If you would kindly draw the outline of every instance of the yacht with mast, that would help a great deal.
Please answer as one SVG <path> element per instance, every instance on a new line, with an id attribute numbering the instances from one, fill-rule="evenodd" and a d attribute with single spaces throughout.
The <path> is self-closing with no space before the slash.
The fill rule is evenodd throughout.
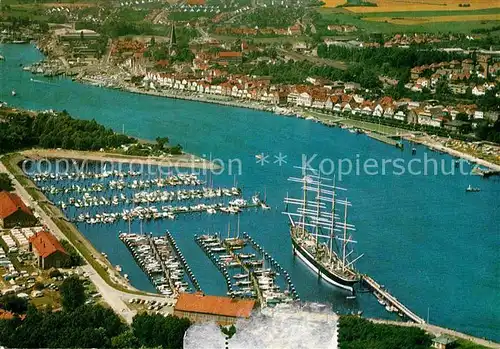
<path id="1" fill-rule="evenodd" d="M 356 230 L 354 225 L 347 222 L 348 209 L 353 204 L 345 198 L 340 198 L 337 193 L 347 189 L 335 186 L 335 179 L 322 178 L 319 172 L 313 169 L 298 168 L 302 171 L 302 177 L 291 177 L 287 180 L 292 182 L 301 183 L 303 192 L 302 198 L 294 198 L 287 196 L 284 201 L 287 209 L 283 213 L 288 216 L 290 223 L 290 233 L 293 251 L 305 264 L 327 282 L 333 285 L 354 293 L 354 285 L 360 281 L 360 276 L 353 266 L 363 255 L 354 258 L 354 251 L 351 246 L 357 242 L 353 240 L 352 233 Z M 289 205 L 296 207 L 295 211 L 289 210 Z"/>

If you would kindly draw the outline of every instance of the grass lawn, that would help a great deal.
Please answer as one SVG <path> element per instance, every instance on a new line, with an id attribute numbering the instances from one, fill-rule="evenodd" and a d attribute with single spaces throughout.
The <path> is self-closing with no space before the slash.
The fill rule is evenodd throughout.
<path id="1" fill-rule="evenodd" d="M 61 307 L 61 298 L 59 292 L 54 290 L 44 289 L 43 292 L 43 297 L 35 298 L 31 299 L 31 303 L 38 308 L 43 308 L 49 306 L 53 308 L 53 309 L 57 309 Z"/>
<path id="2" fill-rule="evenodd" d="M 458 339 L 456 342 L 456 347 L 453 348 L 458 349 L 486 349 L 488 348 L 477 344 L 472 343 L 472 342 L 461 339 Z"/>

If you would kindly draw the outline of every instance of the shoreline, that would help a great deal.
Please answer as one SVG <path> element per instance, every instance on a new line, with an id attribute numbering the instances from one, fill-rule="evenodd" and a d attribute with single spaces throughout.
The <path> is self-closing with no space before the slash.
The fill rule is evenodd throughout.
<path id="1" fill-rule="evenodd" d="M 190 154 L 172 156 L 172 158 L 168 159 L 156 157 L 145 157 L 126 155 L 104 152 L 83 151 L 73 150 L 45 149 L 33 149 L 20 152 L 23 156 L 32 159 L 41 159 L 45 158 L 62 159 L 68 159 L 86 161 L 100 161 L 120 163 L 137 164 L 143 165 L 194 169 L 209 170 L 217 170 L 219 167 L 208 161 Z"/>
<path id="2" fill-rule="evenodd" d="M 331 126 L 336 123 L 349 126 L 349 122 L 342 122 L 345 120 L 352 120 L 336 115 L 325 114 L 318 110 L 298 110 L 293 107 L 284 108 L 293 113 L 278 113 L 274 111 L 277 106 L 264 104 L 259 101 L 237 100 L 231 97 L 224 96 L 220 99 L 212 97 L 218 95 L 206 95 L 198 92 L 168 89 L 164 89 L 160 92 L 155 90 L 139 88 L 127 82 L 117 83 L 85 76 L 72 78 L 73 81 L 88 85 L 113 89 L 136 94 L 175 99 L 204 103 L 217 104 L 232 107 L 250 109 L 259 111 L 268 112 L 281 116 L 289 117 L 294 116 L 298 118 L 309 119 L 327 126 Z M 452 156 L 461 158 L 478 164 L 492 170 L 499 171 L 500 165 L 478 157 L 452 149 L 440 144 L 426 140 L 419 139 L 405 136 L 404 139 L 421 144 L 432 150 L 438 150 L 446 153 Z M 382 132 L 374 131 L 369 127 L 364 127 L 360 125 L 356 126 L 368 133 L 376 133 L 385 136 Z M 380 139 L 374 135 L 369 135 L 372 139 L 383 142 L 390 145 L 395 145 Z M 193 168 L 199 168 L 196 164 Z M 407 130 L 408 134 L 413 132 Z M 308 116 L 308 114 L 313 114 L 313 116 Z"/>
<path id="3" fill-rule="evenodd" d="M 203 95 L 189 95 L 183 92 L 169 93 L 164 91 L 160 92 L 156 91 L 140 89 L 135 87 L 129 86 L 124 86 L 117 89 L 122 91 L 137 94 L 176 99 L 198 102 L 202 103 L 217 104 L 225 106 L 249 109 L 267 112 L 273 112 L 273 106 L 268 106 L 262 105 L 259 103 L 245 102 L 233 100 L 220 100 L 213 98 L 207 98 Z"/>
<path id="4" fill-rule="evenodd" d="M 225 101 L 214 99 L 187 95 L 182 92 L 178 93 L 169 93 L 146 90 L 130 87 L 122 87 L 120 90 L 133 93 L 152 96 L 193 101 L 205 103 L 218 104 L 235 107 L 258 110 L 259 111 L 270 112 L 277 115 L 289 117 L 293 115 L 286 115 L 274 113 L 272 106 L 266 106 L 256 103 L 252 103 L 236 101 Z M 500 165 L 478 157 L 449 148 L 443 145 L 438 144 L 416 137 L 403 136 L 404 139 L 423 145 L 432 150 L 438 150 L 446 153 L 451 156 L 460 158 L 469 161 L 496 171 L 500 171 Z M 384 136 L 384 134 L 362 126 L 362 125 L 356 126 L 364 130 L 368 136 L 375 140 L 380 141 L 395 147 L 396 142 L 387 142 L 378 138 L 374 135 L 380 135 Z M 311 116 L 315 121 L 325 126 L 331 126 L 331 122 L 328 120 L 329 116 L 318 111 L 313 112 L 317 114 L 322 114 L 322 116 Z M 351 120 L 337 116 L 338 120 L 332 122 L 350 126 L 348 122 L 342 122 L 345 120 Z M 307 115 L 301 113 L 308 113 L 308 111 L 303 111 L 297 114 L 298 118 L 306 119 Z M 411 133 L 411 131 L 406 132 Z"/>
<path id="5" fill-rule="evenodd" d="M 406 140 L 423 145 L 429 148 L 429 149 L 444 152 L 451 156 L 460 158 L 495 171 L 500 171 L 500 165 L 491 162 L 457 150 L 447 147 L 437 142 L 433 142 L 427 139 L 423 139 L 418 137 L 413 138 L 409 137 L 404 137 Z"/>

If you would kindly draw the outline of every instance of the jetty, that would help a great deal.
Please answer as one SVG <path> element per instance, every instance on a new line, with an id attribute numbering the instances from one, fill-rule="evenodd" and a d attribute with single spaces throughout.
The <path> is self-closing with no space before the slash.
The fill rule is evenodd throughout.
<path id="1" fill-rule="evenodd" d="M 191 270 L 177 247 L 171 235 L 163 237 L 155 237 L 151 234 L 120 233 L 119 238 L 127 247 L 138 264 L 148 277 L 159 293 L 169 296 L 177 297 L 179 293 L 192 291 L 187 281 L 191 281 L 192 285 L 196 290 L 200 290 L 199 285 Z M 187 273 L 190 278 L 185 278 Z"/>
<path id="2" fill-rule="evenodd" d="M 242 233 L 243 237 L 229 237 L 230 234 L 228 230 L 228 238 L 223 239 L 217 235 L 209 235 L 195 236 L 195 240 L 224 276 L 228 290 L 227 294 L 232 297 L 249 298 L 257 298 L 261 307 L 273 306 L 279 303 L 288 303 L 300 300 L 289 275 L 274 258 L 262 249 L 247 233 Z M 287 289 L 282 291 L 278 281 Z M 283 284 L 277 277 L 283 276 Z M 266 268 L 266 263 L 271 266 Z"/>
<path id="3" fill-rule="evenodd" d="M 362 283 L 372 291 L 373 291 L 376 296 L 381 304 L 387 304 L 386 309 L 394 310 L 398 312 L 398 314 L 405 316 L 412 321 L 419 324 L 425 324 L 425 320 L 421 318 L 409 309 L 396 298 L 392 295 L 373 279 L 367 275 L 362 275 Z"/>
<path id="4" fill-rule="evenodd" d="M 178 247 L 176 242 L 169 231 L 167 231 L 166 234 L 167 241 L 168 241 L 170 245 L 172 250 L 175 254 L 177 258 L 180 262 L 192 283 L 197 292 L 201 292 L 202 291 L 198 281 L 192 272 L 191 269 L 187 263 L 185 258 L 182 253 Z"/>
<path id="5" fill-rule="evenodd" d="M 217 235 L 205 235 L 199 236 L 195 234 L 194 237 L 195 241 L 219 270 L 224 276 L 229 294 L 230 294 L 234 291 L 233 287 L 227 268 L 220 260 L 212 250 L 213 247 L 217 247 L 222 248 L 221 241 Z"/>
<path id="6" fill-rule="evenodd" d="M 492 176 L 496 176 L 500 175 L 500 170 L 492 169 L 484 169 L 478 166 L 476 166 L 472 169 L 472 173 L 476 175 L 483 176 L 481 177 L 487 178 Z"/>
<path id="7" fill-rule="evenodd" d="M 372 132 L 365 132 L 367 136 L 371 138 L 390 145 L 394 146 L 399 147 L 401 143 L 390 137 L 378 133 Z"/>

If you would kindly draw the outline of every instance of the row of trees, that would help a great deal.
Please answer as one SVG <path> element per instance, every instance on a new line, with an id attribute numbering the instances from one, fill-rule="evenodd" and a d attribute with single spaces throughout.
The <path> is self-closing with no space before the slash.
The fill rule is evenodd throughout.
<path id="1" fill-rule="evenodd" d="M 11 347 L 40 348 L 40 347 L 49 348 L 65 347 L 70 348 L 104 348 L 108 347 L 121 348 L 153 347 L 176 348 L 181 348 L 185 331 L 190 327 L 190 320 L 169 316 L 141 314 L 134 317 L 132 326 L 128 326 L 122 322 L 118 315 L 111 310 L 100 305 L 85 305 L 85 290 L 81 280 L 75 275 L 63 281 L 60 290 L 63 307 L 63 311 L 54 312 L 50 309 L 41 311 L 30 305 L 26 308 L 16 308 L 16 313 L 26 312 L 24 319 L 17 317 L 11 320 L 0 320 L 0 345 Z"/>
<path id="2" fill-rule="evenodd" d="M 8 174 L 4 173 L 0 173 L 0 191 L 13 191 L 14 189 L 13 184 Z"/>
<path id="3" fill-rule="evenodd" d="M 116 133 L 93 120 L 82 120 L 72 118 L 66 111 L 55 114 L 49 113 L 41 113 L 35 116 L 30 115 L 26 113 L 13 113 L 6 115 L 2 122 L 0 122 L 0 154 L 30 147 L 57 148 L 80 150 L 89 150 L 96 151 L 101 149 L 111 149 L 120 147 L 121 145 L 137 143 L 137 139 Z M 174 154 L 178 154 L 182 152 L 182 147 L 178 145 L 170 148 L 164 147 L 165 151 Z M 150 149 L 146 147 L 140 146 L 142 153 L 139 155 L 151 155 Z"/>
<path id="4" fill-rule="evenodd" d="M 115 148 L 124 144 L 135 143 L 136 139 L 123 135 L 114 133 L 111 129 L 107 129 L 95 121 L 73 119 L 65 112 L 57 114 L 45 113 L 41 113 L 33 117 L 26 113 L 12 113 L 6 116 L 4 122 L 0 123 L 0 152 L 6 152 L 29 147 L 38 146 L 46 148 L 59 148 L 83 150 L 98 150 L 101 148 Z"/>
<path id="5" fill-rule="evenodd" d="M 419 66 L 436 62 L 450 61 L 454 59 L 463 59 L 461 55 L 454 53 L 450 53 L 434 50 L 429 50 L 423 51 L 413 47 L 405 49 L 397 48 L 365 48 L 363 49 L 321 44 L 317 50 L 319 57 L 332 59 L 345 60 L 351 62 L 357 62 L 365 67 L 372 67 L 377 68 L 379 75 L 386 75 L 400 79 L 404 79 L 408 77 L 407 71 L 415 66 Z"/>
<path id="6" fill-rule="evenodd" d="M 408 349 L 426 349 L 430 347 L 432 338 L 421 329 L 412 327 L 404 327 L 389 325 L 375 324 L 365 319 L 355 316 L 340 316 L 338 338 L 340 345 L 340 349 L 399 349 L 403 348 Z"/>

